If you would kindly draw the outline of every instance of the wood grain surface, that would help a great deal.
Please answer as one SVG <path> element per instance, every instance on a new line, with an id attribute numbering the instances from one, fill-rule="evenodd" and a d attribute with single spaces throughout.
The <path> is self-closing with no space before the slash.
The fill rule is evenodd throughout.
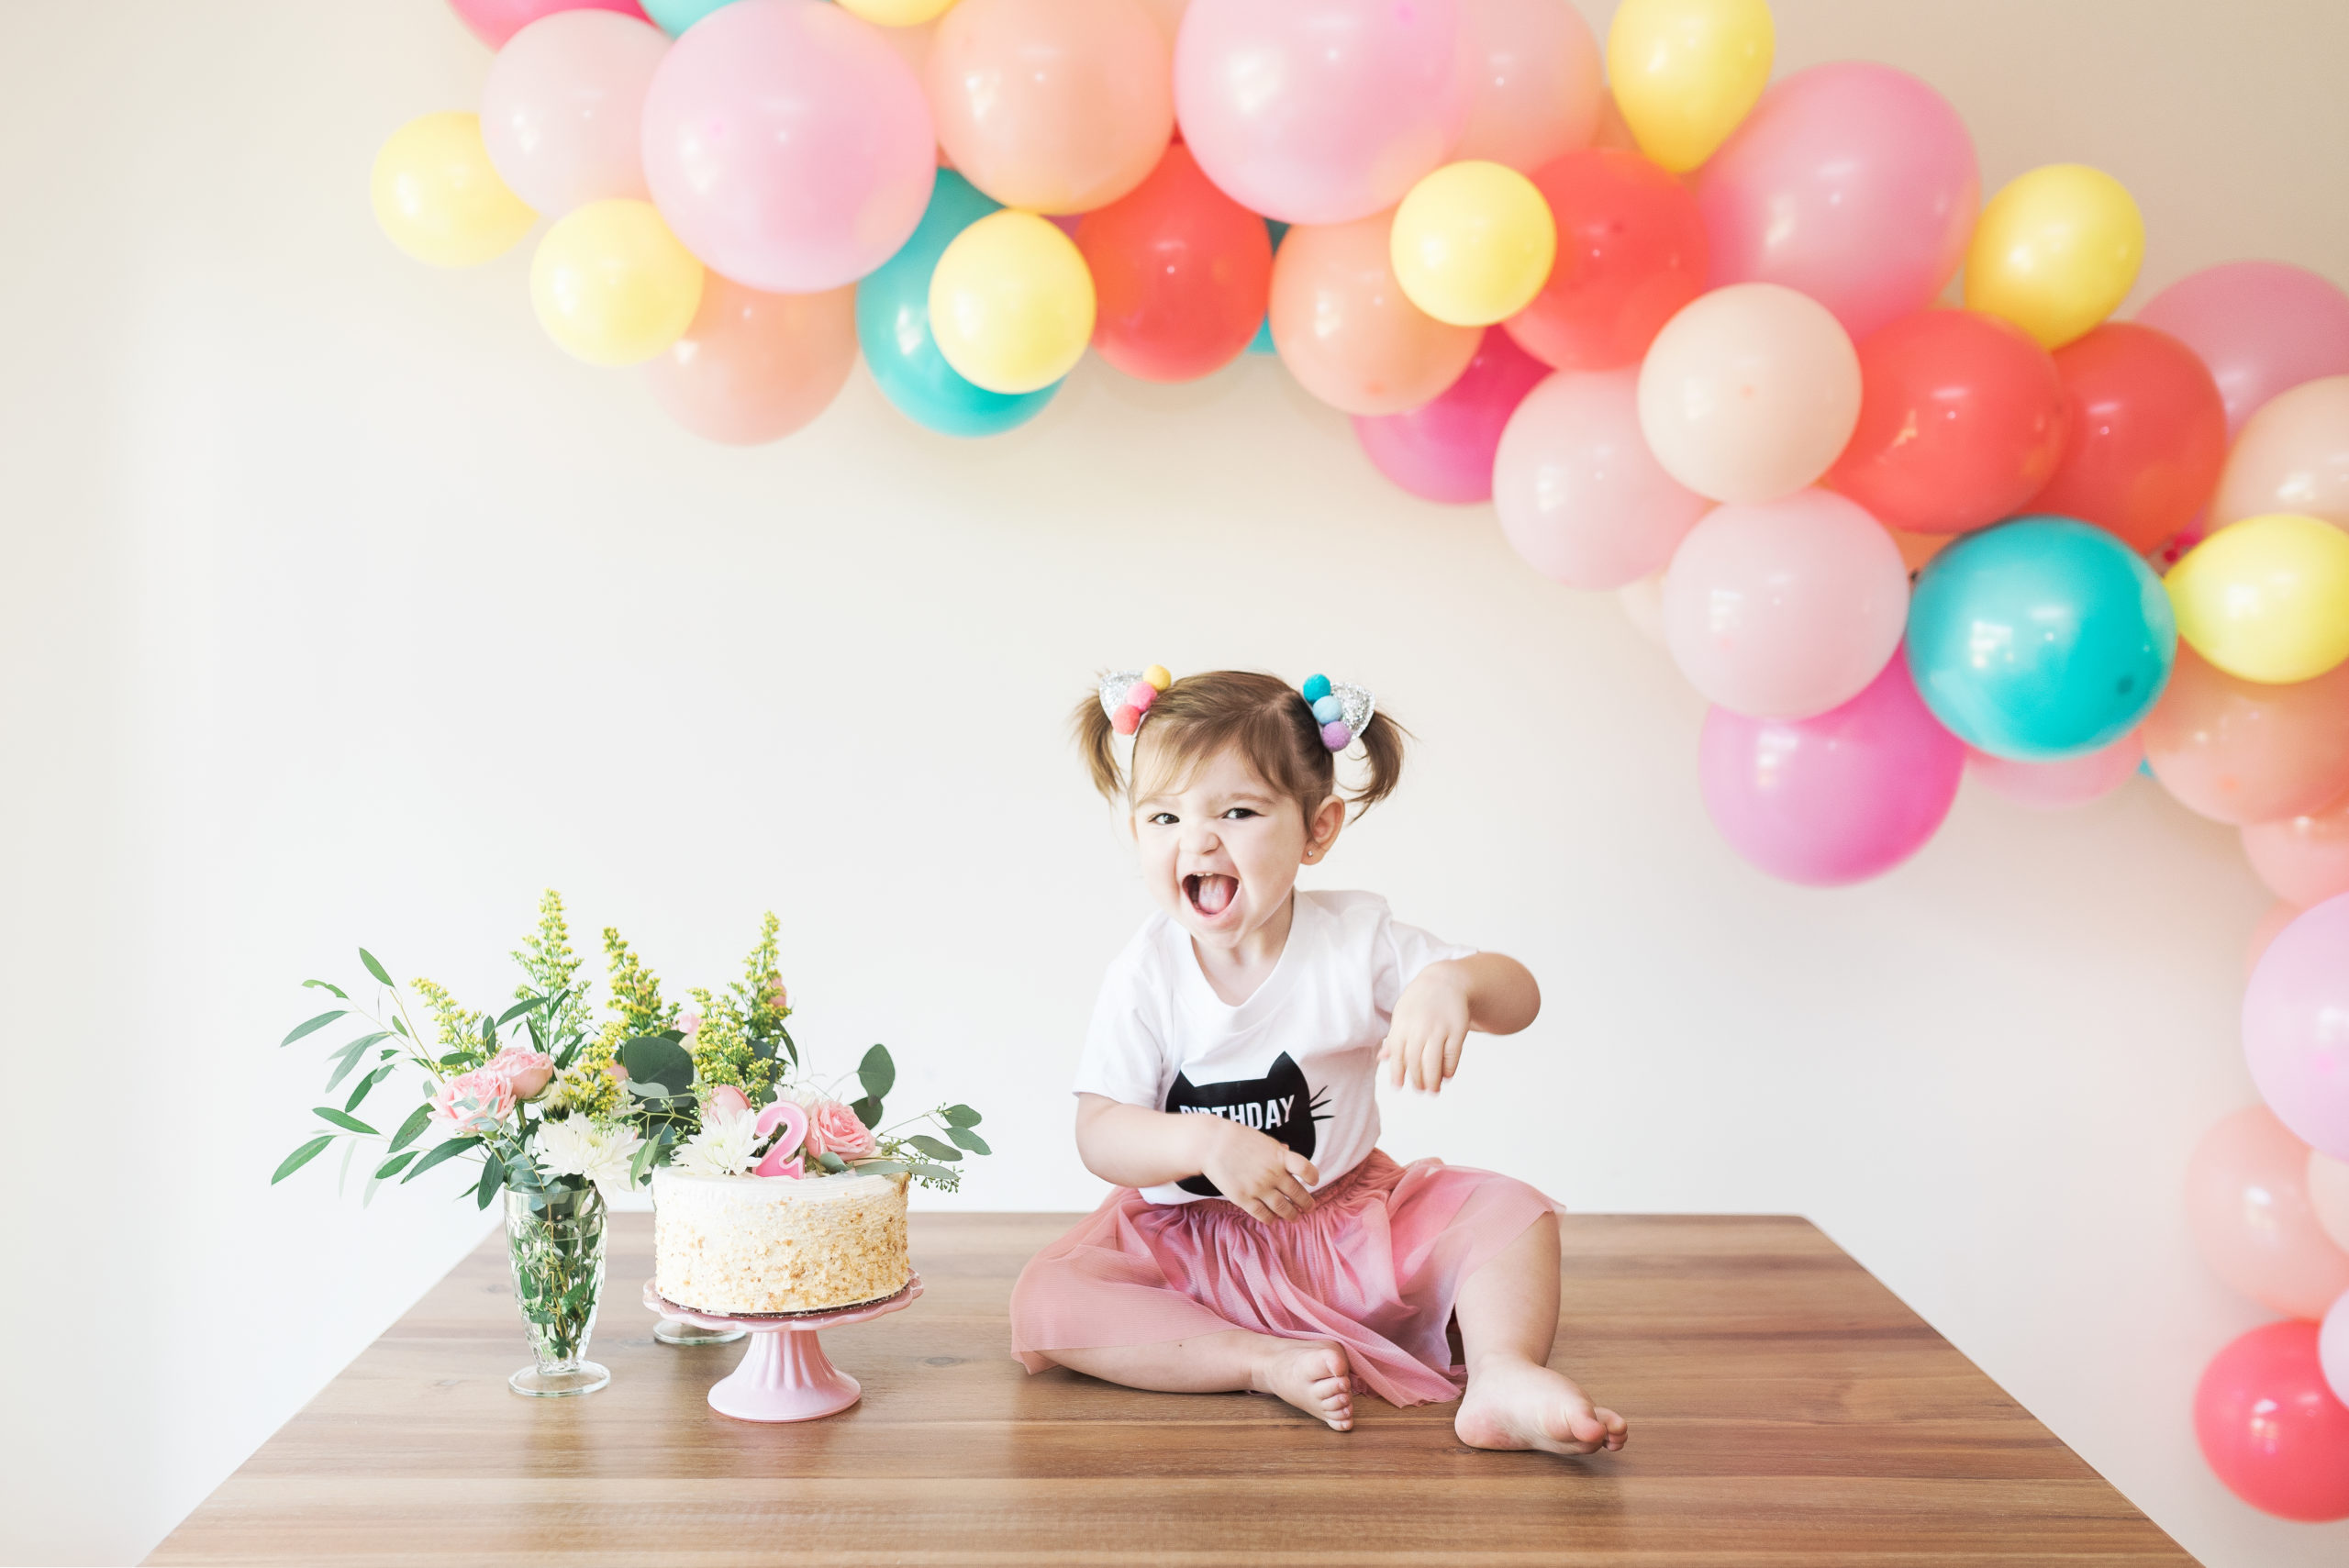
<path id="1" fill-rule="evenodd" d="M 1626 1452 L 1582 1460 L 1474 1451 L 1455 1440 L 1447 1406 L 1400 1410 L 1364 1398 L 1355 1431 L 1338 1435 L 1263 1396 L 1139 1394 L 1056 1370 L 1030 1378 L 1009 1359 L 1005 1304 L 1020 1264 L 1073 1217 L 916 1215 L 912 1248 L 928 1293 L 907 1311 L 825 1335 L 830 1358 L 863 1383 L 863 1403 L 826 1421 L 756 1427 L 716 1415 L 703 1397 L 742 1349 L 657 1344 L 637 1296 L 651 1267 L 649 1216 L 618 1215 L 594 1354 L 614 1382 L 585 1398 L 541 1402 L 510 1395 L 503 1379 L 528 1360 L 497 1237 L 470 1257 L 221 1485 L 149 1559 L 155 1563 L 1448 1564 L 1829 1565 L 2178 1564 L 2192 1561 L 2070 1451 L 1809 1223 L 1796 1218 L 1575 1216 L 1566 1219 L 1563 1330 L 1554 1362 L 1633 1423 Z"/>

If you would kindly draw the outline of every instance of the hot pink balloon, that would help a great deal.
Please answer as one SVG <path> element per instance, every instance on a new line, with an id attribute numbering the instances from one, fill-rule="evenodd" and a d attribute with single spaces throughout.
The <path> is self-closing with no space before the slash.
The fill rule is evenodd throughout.
<path id="1" fill-rule="evenodd" d="M 2252 1106 L 2223 1118 L 2206 1133 L 2188 1163 L 2185 1197 L 2189 1228 L 2204 1261 L 2228 1287 L 2274 1312 L 2305 1319 L 2318 1318 L 2349 1286 L 2349 1257 L 2322 1232 L 2305 1184 L 2310 1151 L 2264 1106 Z"/>
<path id="2" fill-rule="evenodd" d="M 2270 1323 L 2240 1336 L 2214 1357 L 2199 1383 L 2194 1403 L 2194 1426 L 2202 1454 L 2218 1478 L 2247 1504 L 2284 1518 L 2310 1522 L 2349 1518 L 2349 1408 L 2328 1388 L 2317 1325 L 2302 1322 Z"/>
<path id="3" fill-rule="evenodd" d="M 1452 155 L 1453 159 L 1496 161 L 1529 174 L 1564 153 L 1590 145 L 1598 127 L 1605 93 L 1599 49 L 1588 24 L 1568 0 L 1465 0 L 1465 50 L 1475 83 L 1466 128 Z"/>
<path id="4" fill-rule="evenodd" d="M 1962 262 L 1976 216 L 1981 184 L 1976 152 L 1964 122 L 1947 101 L 1920 79 L 1888 66 L 1861 61 L 1809 67 L 1775 84 L 1703 169 L 1696 190 L 1709 236 L 1712 285 L 1766 281 L 1792 287 L 1825 304 L 1854 339 L 1931 304 Z"/>
<path id="5" fill-rule="evenodd" d="M 526 205 L 551 217 L 588 202 L 608 198 L 649 199 L 642 166 L 642 110 L 648 88 L 669 47 L 659 28 L 607 11 L 583 10 L 551 17 L 522 30 L 495 56 L 484 83 L 480 123 L 488 156 L 502 179 Z"/>
<path id="6" fill-rule="evenodd" d="M 1511 414 L 1549 371 L 1497 327 L 1487 328 L 1469 366 L 1444 394 L 1417 409 L 1397 415 L 1355 417 L 1352 422 L 1358 439 L 1375 468 L 1404 490 L 1431 501 L 1468 505 L 1492 498 L 1496 453 Z"/>
<path id="7" fill-rule="evenodd" d="M 1536 570 L 1569 586 L 1589 590 L 1621 588 L 1661 572 L 1681 540 L 1714 503 L 1672 480 L 1649 450 L 1639 422 L 1636 365 L 1606 372 L 1558 372 L 1536 386 L 1513 413 L 1501 437 L 1494 466 L 1493 493 L 1502 528 L 1512 547 Z"/>
<path id="8" fill-rule="evenodd" d="M 1773 503 L 1721 506 L 1704 517 L 1678 546 L 1666 574 L 1664 590 L 1668 644 L 1682 673 L 1709 701 L 1733 712 L 1793 719 L 1821 714 L 1852 699 L 1877 677 L 1899 647 L 1909 603 L 1909 576 L 1898 543 L 1866 510 L 1838 494 L 1809 488 Z"/>
<path id="9" fill-rule="evenodd" d="M 2136 319 L 2184 340 L 2210 369 L 2224 401 L 2230 439 L 2260 407 L 2286 390 L 2314 379 L 2349 373 L 2349 294 L 2313 272 L 2277 261 L 2239 261 L 2203 269 L 2162 290 L 2137 313 Z"/>
<path id="10" fill-rule="evenodd" d="M 1844 706 L 1815 717 L 1795 720 L 1750 717 L 1716 706 L 1707 715 L 1699 744 L 1700 784 L 1709 812 L 1717 827 L 1743 858 L 1773 876 L 1803 885 L 1837 887 L 1890 872 L 1923 846 L 1946 817 L 1964 771 L 1965 747 L 1936 722 L 1915 691 L 1903 660 L 1895 658 L 1865 690 Z"/>
<path id="11" fill-rule="evenodd" d="M 450 0 L 451 10 L 478 39 L 493 50 L 502 49 L 518 30 L 546 17 L 576 10 L 597 10 L 614 12 L 641 20 L 648 19 L 635 0 Z"/>
<path id="12" fill-rule="evenodd" d="M 814 295 L 767 295 L 713 274 L 707 278 L 698 311 L 684 336 L 645 367 L 656 398 L 679 426 L 707 439 L 730 445 L 760 444 L 784 438 L 807 425 L 830 405 L 855 365 L 857 348 L 852 287 Z"/>
<path id="13" fill-rule="evenodd" d="M 1471 75 L 1465 65 L 1462 0 L 1194 0 L 1181 25 L 1174 57 L 1175 106 L 1181 134 L 1209 179 L 1243 206 L 1283 222 L 1327 226 L 1365 218 L 1397 204 L 1419 180 L 1444 161 L 1467 124 Z"/>
<path id="14" fill-rule="evenodd" d="M 2243 1033 L 2251 1074 L 2267 1106 L 2299 1140 L 2332 1158 L 2349 1161 L 2349 895 L 2343 895 L 2305 911 L 2275 939 L 2254 972 L 2243 1003 Z"/>
<path id="15" fill-rule="evenodd" d="M 2051 763 L 2019 762 L 1968 749 L 1968 771 L 1987 788 L 2004 798 L 2035 809 L 2064 809 L 2085 805 L 2117 791 L 2136 776 L 2144 755 L 2142 737 L 2134 732 L 2101 750 Z"/>
<path id="16" fill-rule="evenodd" d="M 2243 828 L 2241 840 L 2255 874 L 2280 898 L 2304 909 L 2349 892 L 2349 795 L 2320 812 Z"/>
<path id="17" fill-rule="evenodd" d="M 737 0 L 700 20 L 674 42 L 653 80 L 644 109 L 643 157 L 652 199 L 681 242 L 712 270 L 751 287 L 776 293 L 816 293 L 855 282 L 893 255 L 911 235 L 926 209 L 935 172 L 935 140 L 922 87 L 902 57 L 870 26 L 819 0 Z"/>

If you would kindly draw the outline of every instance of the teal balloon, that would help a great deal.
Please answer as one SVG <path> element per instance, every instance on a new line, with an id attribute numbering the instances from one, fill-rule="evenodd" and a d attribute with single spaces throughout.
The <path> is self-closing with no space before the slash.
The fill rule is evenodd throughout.
<path id="1" fill-rule="evenodd" d="M 981 388 L 955 373 L 938 349 L 930 329 L 929 298 L 932 275 L 941 252 L 965 228 L 999 206 L 954 172 L 941 169 L 922 222 L 900 250 L 857 285 L 856 321 L 860 346 L 872 373 L 887 398 L 901 411 L 928 428 L 958 437 L 981 437 L 1008 431 L 1033 418 L 1053 397 L 1062 383 L 1028 394 L 1006 395 Z"/>
<path id="2" fill-rule="evenodd" d="M 2035 515 L 1960 538 L 1928 562 L 1914 587 L 1906 637 L 1906 658 L 1918 690 L 1939 722 L 1968 744 L 1996 756 L 2023 762 L 2056 761 L 2104 748 L 2135 728 L 2160 696 L 2175 662 L 2177 636 L 2171 604 L 2160 580 L 2123 541 L 2104 530 L 2068 517 Z"/>
<path id="3" fill-rule="evenodd" d="M 733 0 L 639 0 L 641 8 L 653 22 L 673 38 L 680 35 L 699 20 L 729 4 Z"/>
<path id="4" fill-rule="evenodd" d="M 1276 352 L 1268 314 L 1260 323 L 1258 329 L 1247 347 L 1247 353 L 1270 355 Z M 1267 217 L 1265 221 L 1275 255 L 1291 225 Z"/>

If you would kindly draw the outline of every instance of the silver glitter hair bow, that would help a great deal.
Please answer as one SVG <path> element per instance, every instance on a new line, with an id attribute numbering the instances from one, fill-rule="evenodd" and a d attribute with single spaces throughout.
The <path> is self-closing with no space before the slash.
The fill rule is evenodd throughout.
<path id="1" fill-rule="evenodd" d="M 1143 671 L 1114 672 L 1103 677 L 1098 687 L 1099 699 L 1118 735 L 1132 737 L 1142 717 L 1161 693 L 1173 684 L 1171 673 L 1162 665 L 1153 665 Z"/>
<path id="2" fill-rule="evenodd" d="M 1359 685 L 1332 682 L 1326 675 L 1315 674 L 1304 683 L 1299 691 L 1319 726 L 1322 741 L 1332 753 L 1344 751 L 1367 728 L 1375 710 L 1373 693 Z"/>

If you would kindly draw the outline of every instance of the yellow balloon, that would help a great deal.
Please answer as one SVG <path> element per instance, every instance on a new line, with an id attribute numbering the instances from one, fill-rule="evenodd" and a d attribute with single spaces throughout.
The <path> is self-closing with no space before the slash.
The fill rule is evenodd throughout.
<path id="1" fill-rule="evenodd" d="M 2270 514 L 2226 526 L 2187 554 L 2165 578 L 2181 637 L 2213 665 L 2245 681 L 2287 685 L 2316 678 L 2349 659 L 2349 533 L 2317 518 L 2293 514 Z"/>
<path id="2" fill-rule="evenodd" d="M 1530 304 L 1549 276 L 1557 251 L 1555 221 L 1539 191 L 1526 176 L 1498 163 L 1468 160 L 1438 168 L 1412 188 L 1396 212 L 1390 234 L 1390 259 L 1406 296 L 1425 314 L 1452 326 L 1486 327 L 1514 315 Z"/>
<path id="3" fill-rule="evenodd" d="M 1608 72 L 1617 106 L 1644 154 L 1674 173 L 1699 166 L 1745 117 L 1767 84 L 1775 50 L 1775 26 L 1766 0 L 1623 0 L 1611 21 L 1607 51 Z"/>
<path id="4" fill-rule="evenodd" d="M 421 116 L 395 130 L 380 150 L 372 172 L 371 197 L 375 217 L 389 239 L 409 256 L 437 267 L 468 267 L 493 260 L 516 245 L 536 222 L 537 215 L 509 190 L 490 163 L 476 114 L 444 112 Z"/>
<path id="5" fill-rule="evenodd" d="M 957 0 L 838 0 L 841 8 L 869 22 L 886 27 L 909 27 L 921 25 L 936 19 L 954 5 Z"/>
<path id="6" fill-rule="evenodd" d="M 929 300 L 932 338 L 952 369 L 986 391 L 1014 395 L 1041 390 L 1065 376 L 1082 357 L 1094 329 L 1097 304 L 1090 272 L 1074 241 L 1052 222 L 1032 213 L 1006 208 L 989 214 L 964 228 L 941 252 L 932 276 Z"/>
<path id="7" fill-rule="evenodd" d="M 693 322 L 704 285 L 704 268 L 674 236 L 650 202 L 610 199 L 584 204 L 554 223 L 539 245 L 531 268 L 531 298 L 541 325 L 561 348 L 588 363 L 615 366 L 641 362 L 669 348 Z"/>
<path id="8" fill-rule="evenodd" d="M 1981 213 L 1967 255 L 1963 299 L 1966 306 L 2012 320 L 2051 350 L 2080 337 L 2109 317 L 2133 285 L 2143 255 L 2144 235 L 2142 215 L 2126 187 L 2107 172 L 2079 164 L 2056 164 L 2032 170 L 2011 182 L 1993 197 Z"/>

